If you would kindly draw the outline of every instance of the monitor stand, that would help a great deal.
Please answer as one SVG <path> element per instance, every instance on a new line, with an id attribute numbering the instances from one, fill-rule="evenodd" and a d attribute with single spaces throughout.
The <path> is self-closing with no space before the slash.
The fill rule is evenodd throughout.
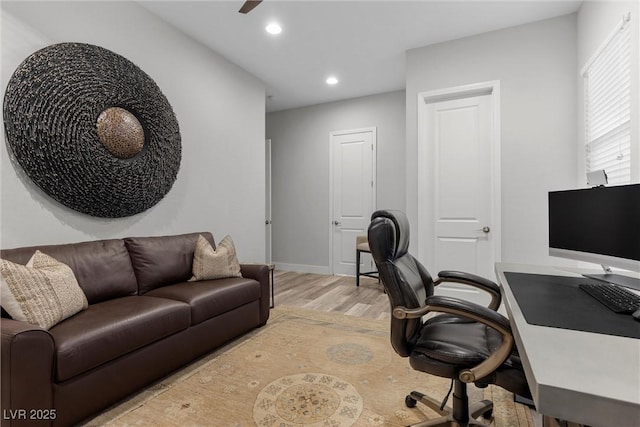
<path id="1" fill-rule="evenodd" d="M 582 276 L 589 278 L 595 279 L 601 281 L 611 283 L 622 286 L 630 288 L 637 290 L 640 290 L 640 279 L 618 274 L 612 273 L 607 273 L 603 274 L 585 274 Z"/>

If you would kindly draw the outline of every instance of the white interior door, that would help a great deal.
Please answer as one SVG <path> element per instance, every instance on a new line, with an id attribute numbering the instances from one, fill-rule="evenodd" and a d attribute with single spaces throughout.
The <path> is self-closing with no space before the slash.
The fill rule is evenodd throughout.
<path id="1" fill-rule="evenodd" d="M 330 136 L 331 144 L 331 188 L 332 198 L 331 227 L 331 250 L 332 270 L 333 274 L 348 275 L 355 275 L 355 248 L 356 236 L 365 234 L 370 221 L 370 217 L 375 207 L 375 175 L 376 131 L 375 127 L 356 130 L 336 132 L 332 132 Z"/>
<path id="2" fill-rule="evenodd" d="M 496 260 L 496 247 L 499 243 L 499 216 L 495 210 L 497 171 L 495 111 L 493 94 L 472 95 L 446 100 L 426 101 L 421 111 L 423 115 L 424 131 L 421 143 L 426 145 L 423 156 L 419 160 L 421 168 L 426 168 L 432 173 L 423 175 L 420 194 L 425 217 L 420 220 L 431 222 L 420 227 L 422 240 L 421 251 L 434 275 L 443 270 L 459 270 L 494 279 L 494 264 Z M 484 293 L 462 285 L 446 284 L 438 287 L 438 293 L 468 299 L 485 305 L 490 298 Z"/>

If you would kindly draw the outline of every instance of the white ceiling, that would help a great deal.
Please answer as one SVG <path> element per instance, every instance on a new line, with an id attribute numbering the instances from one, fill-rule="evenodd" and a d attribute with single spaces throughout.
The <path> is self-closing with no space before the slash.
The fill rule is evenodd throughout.
<path id="1" fill-rule="evenodd" d="M 262 80 L 266 87 L 266 104 L 267 112 L 404 89 L 405 85 L 405 50 L 572 13 L 578 10 L 581 1 L 558 0 L 552 1 L 461 1 L 431 1 L 295 1 L 265 0 L 246 16 L 237 12 L 245 0 L 209 1 L 140 1 L 140 5 Z M 279 36 L 268 35 L 264 29 L 270 21 L 277 21 L 284 29 Z M 329 86 L 324 82 L 329 75 L 334 75 L 340 80 L 336 86 Z"/>

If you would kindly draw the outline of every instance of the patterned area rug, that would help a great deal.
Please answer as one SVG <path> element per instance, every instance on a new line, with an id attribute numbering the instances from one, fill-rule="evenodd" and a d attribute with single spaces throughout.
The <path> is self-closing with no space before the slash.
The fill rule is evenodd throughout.
<path id="1" fill-rule="evenodd" d="M 389 342 L 388 322 L 291 308 L 275 308 L 267 325 L 240 338 L 216 352 L 181 370 L 85 423 L 84 426 L 219 426 L 302 427 L 402 426 L 438 416 L 421 404 L 409 410 L 404 404 L 405 395 L 412 390 L 421 391 L 439 400 L 448 392 L 449 380 L 417 372 L 410 368 L 407 360 L 396 355 Z M 486 398 L 494 401 L 494 418 L 486 424 L 498 427 L 528 427 L 532 425 L 530 411 L 524 406 L 514 403 L 512 395 L 497 386 L 482 390 L 469 386 L 470 401 Z"/>

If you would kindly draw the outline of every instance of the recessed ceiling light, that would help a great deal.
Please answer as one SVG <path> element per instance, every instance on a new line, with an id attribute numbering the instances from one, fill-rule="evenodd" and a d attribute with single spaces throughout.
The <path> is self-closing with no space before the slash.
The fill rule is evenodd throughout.
<path id="1" fill-rule="evenodd" d="M 326 83 L 329 85 L 334 85 L 338 83 L 338 79 L 334 76 L 331 76 L 326 79 Z"/>
<path id="2" fill-rule="evenodd" d="M 282 29 L 280 25 L 276 23 L 269 23 L 265 28 L 266 31 L 271 34 L 276 35 L 281 33 L 282 31 Z"/>

